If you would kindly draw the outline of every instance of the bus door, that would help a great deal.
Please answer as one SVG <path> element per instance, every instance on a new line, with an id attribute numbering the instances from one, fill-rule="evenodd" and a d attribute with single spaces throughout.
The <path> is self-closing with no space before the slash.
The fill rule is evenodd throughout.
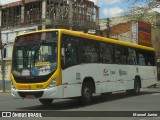
<path id="1" fill-rule="evenodd" d="M 104 80 L 106 81 L 105 84 L 106 82 L 105 86 L 105 90 L 103 91 L 108 92 L 116 91 L 116 78 L 115 69 L 115 65 L 111 64 L 111 65 L 108 64 L 103 71 Z"/>
<path id="2" fill-rule="evenodd" d="M 79 39 L 76 38 L 68 35 L 63 35 L 62 38 L 61 51 L 62 75 L 62 80 L 64 96 L 65 98 L 67 97 L 71 97 L 80 96 L 81 94 L 81 84 L 79 84 L 81 79 L 80 80 L 81 72 L 81 67 L 77 64 L 79 64 L 79 55 L 80 57 L 79 50 Z"/>
<path id="3" fill-rule="evenodd" d="M 116 70 L 116 75 L 117 79 L 116 77 L 117 83 L 117 90 L 125 90 L 125 79 L 127 75 L 127 64 L 126 66 L 127 62 L 126 64 L 127 60 L 127 56 L 126 51 L 127 48 L 120 46 L 115 46 L 115 56 Z"/>
<path id="4" fill-rule="evenodd" d="M 106 64 L 105 67 L 103 63 L 103 76 L 102 80 L 106 81 L 103 84 L 103 92 L 109 92 L 116 91 L 116 70 L 115 72 L 116 68 L 114 67 L 116 67 L 114 63 L 113 65 L 113 45 L 106 43 L 101 43 L 100 46 L 100 54 L 101 52 L 100 56 L 101 62 Z"/>

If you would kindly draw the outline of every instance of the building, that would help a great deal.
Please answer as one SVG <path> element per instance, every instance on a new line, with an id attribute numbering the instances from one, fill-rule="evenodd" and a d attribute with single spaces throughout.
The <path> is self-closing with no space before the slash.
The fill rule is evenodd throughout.
<path id="1" fill-rule="evenodd" d="M 114 17 L 109 19 L 109 22 L 105 19 L 100 20 L 100 25 L 101 35 L 106 37 L 109 31 L 109 37 L 118 40 L 120 40 L 137 44 L 154 47 L 156 51 L 157 62 L 159 62 L 160 60 L 160 33 L 160 13 L 156 12 L 149 12 L 146 16 L 142 16 L 142 18 L 140 15 L 134 16 L 128 16 Z M 109 28 L 107 27 L 108 25 L 109 27 Z"/>
<path id="2" fill-rule="evenodd" d="M 2 29 L 4 30 L 9 29 L 22 28 L 32 26 L 38 26 L 38 29 L 53 28 L 59 28 L 59 27 L 76 30 L 82 30 L 97 29 L 98 25 L 94 19 L 95 17 L 97 21 L 98 24 L 99 14 L 99 7 L 96 6 L 93 2 L 86 0 L 20 0 L 22 1 L 15 2 L 2 6 Z"/>
<path id="3" fill-rule="evenodd" d="M 115 17 L 108 19 L 103 19 L 99 21 L 100 23 L 100 35 L 103 36 L 107 37 L 107 36 L 116 40 L 120 40 L 137 44 L 145 45 L 146 46 L 150 46 L 154 48 L 155 48 L 156 52 L 157 70 L 158 75 L 158 80 L 160 80 L 160 33 L 160 13 L 153 11 L 151 12 L 146 12 L 146 14 L 144 15 L 138 14 L 140 15 L 123 16 L 119 17 Z"/>
<path id="4" fill-rule="evenodd" d="M 0 13 L 0 21 L 2 33 L 1 36 L 4 55 L 4 65 L 1 66 L 4 70 L 4 78 L 6 82 L 6 88 L 9 89 L 10 73 L 10 64 L 12 49 L 13 42 L 16 35 L 25 32 L 36 30 L 54 28 L 62 28 L 75 30 L 80 31 L 87 32 L 90 30 L 95 30 L 99 29 L 99 7 L 94 4 L 95 3 L 88 0 L 19 0 L 18 2 L 14 2 L 1 6 Z M 2 87 L 1 83 L 2 77 L 2 69 L 0 69 L 0 90 Z"/>

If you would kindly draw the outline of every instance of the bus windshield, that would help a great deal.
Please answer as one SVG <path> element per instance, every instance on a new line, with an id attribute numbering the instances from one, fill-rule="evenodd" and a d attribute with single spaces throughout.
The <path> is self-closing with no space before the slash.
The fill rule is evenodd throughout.
<path id="1" fill-rule="evenodd" d="M 51 73 L 55 71 L 57 67 L 57 48 L 58 32 L 40 32 L 38 33 L 28 34 L 16 37 L 13 52 L 12 69 L 12 73 L 16 76 L 43 76 Z"/>

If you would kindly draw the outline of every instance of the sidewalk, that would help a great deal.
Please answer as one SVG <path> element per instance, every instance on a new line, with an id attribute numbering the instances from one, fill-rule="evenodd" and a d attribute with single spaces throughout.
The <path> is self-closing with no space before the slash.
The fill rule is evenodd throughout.
<path id="1" fill-rule="evenodd" d="M 11 100 L 14 99 L 10 92 L 6 91 L 8 92 L 0 92 L 0 102 L 3 101 Z"/>
<path id="2" fill-rule="evenodd" d="M 4 92 L 1 90 L 0 89 L 0 93 L 10 93 L 12 91 L 8 90 L 4 90 L 6 91 Z"/>
<path id="3" fill-rule="evenodd" d="M 159 85 L 160 87 L 160 81 L 157 81 L 157 85 Z"/>

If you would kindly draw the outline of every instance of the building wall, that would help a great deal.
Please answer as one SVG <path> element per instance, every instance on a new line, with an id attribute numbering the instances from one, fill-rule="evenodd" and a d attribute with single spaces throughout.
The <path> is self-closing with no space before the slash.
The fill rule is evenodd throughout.
<path id="1" fill-rule="evenodd" d="M 5 66 L 4 70 L 5 72 L 4 76 L 5 84 L 5 88 L 6 90 L 10 90 L 10 74 L 11 66 L 10 62 L 12 61 L 8 60 L 6 61 L 5 62 Z M 2 74 L 1 67 L 0 65 L 0 90 L 2 90 L 2 75 L 1 72 Z"/>
<path id="2" fill-rule="evenodd" d="M 5 44 L 4 48 L 6 52 L 4 53 L 5 55 L 4 60 L 10 60 L 11 58 L 12 52 L 12 48 L 14 40 L 16 36 L 16 35 L 21 34 L 25 32 L 33 31 L 37 30 L 37 26 L 33 26 L 35 27 L 31 27 L 16 29 L 12 30 L 2 31 L 2 33 L 1 40 L 2 38 L 2 43 Z M 1 59 L 1 54 L 0 57 Z"/>
<path id="3" fill-rule="evenodd" d="M 111 27 L 110 30 L 110 38 L 115 38 L 113 39 L 121 40 L 127 42 L 132 42 L 132 38 L 131 33 L 132 33 L 131 26 L 131 22 L 126 22 L 128 23 L 120 23 Z"/>
<path id="4" fill-rule="evenodd" d="M 110 35 L 110 39 L 111 38 L 122 41 L 128 42 L 132 42 L 131 33 L 131 31 L 127 31 L 127 32 L 119 34 L 120 35 Z"/>
<path id="5" fill-rule="evenodd" d="M 106 33 L 106 29 L 109 29 L 105 26 L 111 26 L 110 27 L 110 38 L 112 38 L 124 41 L 131 42 L 137 44 L 139 39 L 143 40 L 143 45 L 151 46 L 155 48 L 156 52 L 157 60 L 158 61 L 160 62 L 160 26 L 160 13 L 156 12 L 148 12 L 150 13 L 146 13 L 146 15 L 142 17 L 137 15 L 133 16 L 116 17 L 110 18 L 110 20 L 109 25 L 107 25 L 107 19 L 104 19 L 100 20 L 100 30 L 104 32 L 102 33 Z M 147 30 L 149 31 L 151 31 L 147 33 L 145 29 L 145 31 L 143 31 L 144 29 L 141 31 L 139 30 L 138 32 L 138 24 L 141 20 L 142 21 L 150 26 Z M 146 30 L 146 28 L 147 25 L 144 25 Z M 106 34 L 103 34 L 103 36 L 106 36 Z M 141 36 L 140 38 L 140 34 L 144 34 Z M 146 39 L 146 43 L 145 41 Z M 142 45 L 142 42 L 141 43 Z"/>
<path id="6" fill-rule="evenodd" d="M 151 37 L 152 41 L 151 41 L 153 46 L 156 50 L 157 51 L 156 55 L 157 59 L 157 62 L 160 62 L 160 27 L 152 27 L 152 31 L 151 29 L 152 33 Z"/>
<path id="7" fill-rule="evenodd" d="M 5 69 L 5 76 L 4 74 L 5 80 L 10 80 L 10 72 L 11 66 L 10 62 L 12 61 L 9 60 L 7 61 L 5 61 L 5 66 L 4 71 Z M 1 71 L 2 73 L 1 69 L 1 65 L 0 67 L 0 78 L 2 81 L 2 76 Z"/>
<path id="8" fill-rule="evenodd" d="M 24 1 L 20 0 L 20 1 L 9 3 L 11 4 L 3 5 L 2 8 L 2 29 L 9 29 L 21 28 L 31 26 L 39 26 L 43 29 L 48 28 L 57 28 L 57 27 L 70 29 L 87 31 L 91 29 L 93 30 L 98 29 L 99 13 L 99 7 L 95 5 L 93 1 L 87 0 L 37 0 L 26 0 Z"/>

